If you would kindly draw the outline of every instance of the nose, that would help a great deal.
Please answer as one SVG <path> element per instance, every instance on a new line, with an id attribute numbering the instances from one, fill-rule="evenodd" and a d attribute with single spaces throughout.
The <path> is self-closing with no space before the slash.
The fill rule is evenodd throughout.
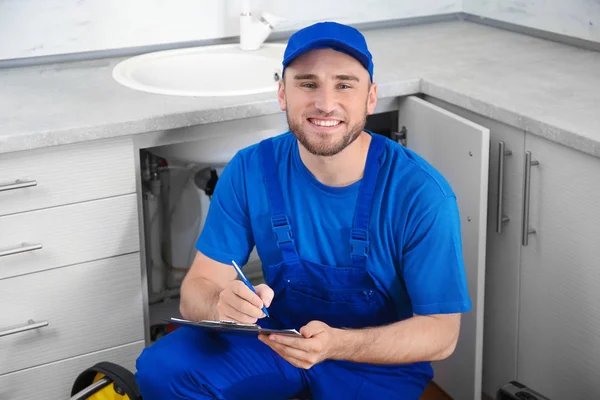
<path id="1" fill-rule="evenodd" d="M 315 107 L 320 111 L 325 114 L 330 114 L 335 110 L 337 103 L 335 95 L 331 89 L 321 87 L 317 90 L 315 94 Z"/>

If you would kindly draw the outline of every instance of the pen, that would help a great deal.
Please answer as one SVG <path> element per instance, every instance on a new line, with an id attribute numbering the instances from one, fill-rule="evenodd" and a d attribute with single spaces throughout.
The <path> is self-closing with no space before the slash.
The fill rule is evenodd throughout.
<path id="1" fill-rule="evenodd" d="M 258 295 L 253 287 L 244 274 L 241 269 L 234 260 L 232 260 L 232 264 L 241 280 L 251 291 Z M 265 306 L 263 304 L 262 310 L 265 314 L 269 318 L 269 314 Z"/>

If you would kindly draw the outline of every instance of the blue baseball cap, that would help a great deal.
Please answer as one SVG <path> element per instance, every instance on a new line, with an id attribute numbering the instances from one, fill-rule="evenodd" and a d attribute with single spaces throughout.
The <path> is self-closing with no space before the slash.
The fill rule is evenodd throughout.
<path id="1" fill-rule="evenodd" d="M 373 80 L 373 67 L 372 56 L 368 49 L 366 41 L 364 37 L 356 28 L 346 25 L 334 22 L 319 22 L 304 28 L 294 33 L 289 40 L 284 54 L 283 65 L 283 71 L 295 58 L 308 51 L 316 49 L 329 48 L 342 52 L 351 56 L 358 60 L 369 73 L 372 82 Z"/>

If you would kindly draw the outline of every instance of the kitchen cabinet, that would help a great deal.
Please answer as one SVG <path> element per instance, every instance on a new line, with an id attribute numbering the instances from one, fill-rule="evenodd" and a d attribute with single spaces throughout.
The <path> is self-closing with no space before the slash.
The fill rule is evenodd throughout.
<path id="1" fill-rule="evenodd" d="M 401 132 L 406 133 L 406 146 L 424 158 L 444 176 L 452 187 L 457 199 L 460 214 L 463 245 L 463 253 L 470 297 L 473 305 L 472 310 L 462 316 L 460 336 L 454 354 L 448 359 L 433 363 L 435 375 L 434 381 L 454 399 L 479 399 L 481 395 L 483 336 L 486 231 L 489 152 L 489 129 L 450 112 L 420 98 L 412 96 L 400 99 L 398 107 L 398 126 Z"/>
<path id="2" fill-rule="evenodd" d="M 20 250 L 20 252 L 0 257 L 0 279 L 42 271 L 65 266 L 140 251 L 136 195 L 130 194 L 77 203 L 63 206 L 46 208 L 29 212 L 18 213 L 0 217 L 0 226 L 8 229 L 0 229 L 0 242 L 7 252 Z M 31 251 L 23 251 L 22 242 L 41 247 Z"/>
<path id="3" fill-rule="evenodd" d="M 577 151 L 530 133 L 481 116 L 433 98 L 428 101 L 489 128 L 491 137 L 489 202 L 483 364 L 483 392 L 493 398 L 498 387 L 512 380 L 517 380 L 552 399 L 586 399 L 600 397 L 600 382 L 596 377 L 600 364 L 600 271 L 600 159 Z M 506 221 L 498 224 L 499 211 Z M 504 158 L 499 157 L 503 144 Z M 497 200 L 502 199 L 500 210 Z M 504 173 L 499 174 L 500 165 Z"/>
<path id="4" fill-rule="evenodd" d="M 0 216 L 109 197 L 135 192 L 135 177 L 133 173 L 134 159 L 131 137 L 58 146 L 4 154 L 0 154 Z"/>
<path id="5" fill-rule="evenodd" d="M 519 295 L 523 191 L 523 171 L 525 136 L 525 131 L 482 116 L 431 97 L 425 97 L 430 102 L 490 129 L 490 148 L 486 260 L 485 297 L 483 343 L 483 365 L 482 388 L 485 394 L 494 399 L 498 388 L 509 381 L 517 379 L 517 359 Z"/>
<path id="6" fill-rule="evenodd" d="M 139 341 L 126 345 L 113 347 L 108 349 L 39 366 L 18 371 L 0 376 L 0 400 L 28 400 L 41 399 L 56 400 L 69 399 L 71 395 L 71 389 L 77 376 L 86 369 L 98 363 L 107 361 L 123 366 L 131 371 L 135 370 L 135 360 L 144 347 L 144 341 Z"/>
<path id="7" fill-rule="evenodd" d="M 576 400 L 600 398 L 600 381 L 597 376 L 600 369 L 600 159 L 557 144 L 528 133 L 524 148 L 539 165 L 531 167 L 529 228 L 537 233 L 529 235 L 527 246 L 522 246 L 519 326 L 518 377 L 520 381 L 552 399 L 565 399 Z"/>
<path id="8" fill-rule="evenodd" d="M 73 381 L 81 371 L 99 361 L 113 361 L 132 368 L 144 341 L 144 276 L 141 263 L 135 158 L 133 142 L 130 136 L 34 150 L 0 154 L 0 311 L 0 398 L 15 400 L 38 398 L 68 398 Z"/>
<path id="9" fill-rule="evenodd" d="M 0 337 L 0 375 L 23 369 L 142 340 L 143 336 L 142 296 L 138 288 L 141 282 L 139 252 L 112 258 L 106 258 L 86 263 L 0 280 L 0 326 L 28 327 L 27 318 L 47 326 Z"/>

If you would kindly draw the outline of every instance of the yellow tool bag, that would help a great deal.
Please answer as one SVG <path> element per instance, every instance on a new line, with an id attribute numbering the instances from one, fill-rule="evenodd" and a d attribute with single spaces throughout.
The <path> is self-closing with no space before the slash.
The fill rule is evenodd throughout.
<path id="1" fill-rule="evenodd" d="M 82 372 L 76 379 L 72 387 L 70 400 L 141 400 L 142 398 L 136 385 L 134 374 L 128 370 L 116 364 L 108 362 L 101 362 Z"/>

